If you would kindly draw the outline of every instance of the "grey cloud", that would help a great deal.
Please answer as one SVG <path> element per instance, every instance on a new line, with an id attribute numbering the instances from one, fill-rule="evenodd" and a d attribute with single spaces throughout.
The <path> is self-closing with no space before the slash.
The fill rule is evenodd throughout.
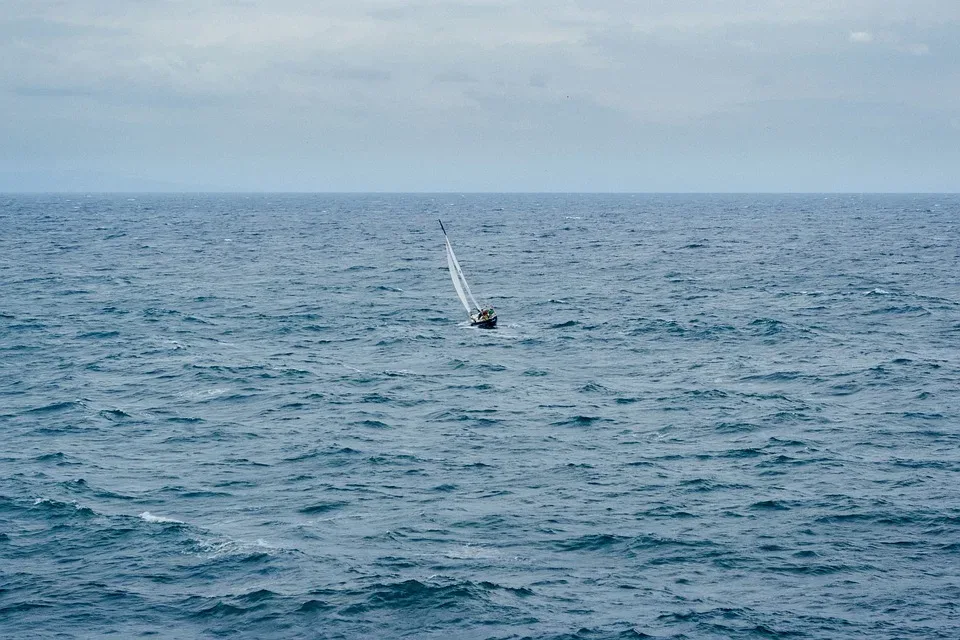
<path id="1" fill-rule="evenodd" d="M 0 19 L 0 37 L 8 39 L 47 41 L 52 40 L 95 37 L 106 38 L 130 35 L 130 28 L 68 22 L 55 19 L 33 18 L 11 18 L 9 19 Z"/>
<path id="2" fill-rule="evenodd" d="M 89 97 L 97 95 L 101 93 L 89 87 L 65 86 L 54 86 L 37 85 L 33 86 L 17 86 L 12 89 L 12 93 L 19 96 L 28 97 L 56 98 L 67 97 Z"/>
<path id="3" fill-rule="evenodd" d="M 388 71 L 372 68 L 351 67 L 336 69 L 331 72 L 332 76 L 339 79 L 376 83 L 389 81 L 393 75 Z"/>
<path id="4" fill-rule="evenodd" d="M 528 83 L 530 87 L 541 88 L 546 88 L 548 85 L 548 76 L 544 74 L 536 73 L 529 76 Z"/>
<path id="5" fill-rule="evenodd" d="M 960 115 L 960 41 L 960 3 L 884 0 L 784 0 L 774 9 L 751 0 L 638 3 L 628 0 L 557 3 L 551 0 L 422 0 L 412 3 L 360 0 L 178 3 L 106 0 L 72 3 L 38 0 L 7 5 L 9 19 L 0 22 L 0 137 L 19 141 L 0 150 L 0 167 L 53 158 L 65 166 L 100 162 L 105 173 L 132 162 L 170 182 L 186 182 L 179 170 L 204 183 L 294 186 L 287 176 L 335 175 L 351 188 L 442 188 L 446 185 L 481 188 L 525 188 L 720 189 L 726 184 L 749 188 L 788 184 L 792 171 L 798 188 L 816 188 L 817 180 L 843 180 L 844 168 L 832 155 L 871 167 L 870 173 L 848 170 L 852 184 L 883 184 L 876 178 L 903 166 L 912 140 L 931 149 L 931 159 L 912 159 L 917 168 L 957 161 L 944 141 L 954 142 Z M 232 159 L 216 168 L 195 160 L 208 154 Z M 527 166 L 549 167 L 556 175 L 533 177 Z M 376 182 L 350 177 L 351 168 L 379 176 Z M 816 154 L 826 155 L 833 174 L 818 169 Z M 776 161 L 796 151 L 789 168 L 776 169 Z M 51 128 L 72 143 L 59 146 Z M 671 166 L 692 168 L 682 179 Z M 921 186 L 920 172 L 906 171 Z M 745 183 L 738 173 L 758 176 Z M 185 170 L 184 157 L 198 163 Z M 406 158 L 419 157 L 417 170 Z M 115 146 L 104 153 L 103 139 Z"/>
<path id="6" fill-rule="evenodd" d="M 437 83 L 475 83 L 479 81 L 475 76 L 462 71 L 448 70 L 435 74 L 433 77 L 433 81 Z"/>

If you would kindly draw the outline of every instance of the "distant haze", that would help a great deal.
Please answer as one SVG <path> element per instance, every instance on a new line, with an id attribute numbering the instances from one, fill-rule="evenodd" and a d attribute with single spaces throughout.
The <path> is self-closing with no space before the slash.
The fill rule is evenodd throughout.
<path id="1" fill-rule="evenodd" d="M 5 0 L 0 15 L 0 191 L 960 191 L 960 3 L 956 0 L 672 0 L 668 2 L 544 0 L 327 0 L 210 0 L 205 2 L 110 0 Z"/>

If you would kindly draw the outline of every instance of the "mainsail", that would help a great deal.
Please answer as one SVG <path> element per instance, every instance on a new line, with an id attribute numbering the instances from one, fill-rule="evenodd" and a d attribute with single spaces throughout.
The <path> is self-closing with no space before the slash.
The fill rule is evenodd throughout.
<path id="1" fill-rule="evenodd" d="M 453 283 L 459 298 L 467 312 L 471 313 L 472 309 L 470 307 L 463 287 L 461 283 L 461 271 L 452 248 L 448 239 L 446 243 L 448 266 Z"/>
<path id="2" fill-rule="evenodd" d="M 481 308 L 475 299 L 464 276 L 449 240 L 444 231 L 449 271 L 458 296 L 469 315 Z M 473 303 L 472 309 L 469 302 Z M 443 229 L 442 222 L 440 227 Z"/>

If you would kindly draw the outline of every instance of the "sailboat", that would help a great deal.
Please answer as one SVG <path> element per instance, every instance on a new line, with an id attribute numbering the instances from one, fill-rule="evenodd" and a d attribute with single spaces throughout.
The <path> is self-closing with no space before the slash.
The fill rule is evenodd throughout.
<path id="1" fill-rule="evenodd" d="M 474 298 L 457 259 L 441 220 L 440 225 L 444 234 L 447 258 L 450 275 L 459 298 L 467 312 L 472 326 L 483 328 L 495 328 L 497 321 L 497 316 L 495 311 L 492 307 L 484 308 Z"/>

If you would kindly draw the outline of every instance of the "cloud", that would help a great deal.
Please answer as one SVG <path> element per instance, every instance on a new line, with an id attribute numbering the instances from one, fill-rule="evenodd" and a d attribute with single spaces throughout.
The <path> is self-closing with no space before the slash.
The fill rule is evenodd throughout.
<path id="1" fill-rule="evenodd" d="M 338 69 L 333 72 L 333 76 L 338 79 L 359 81 L 362 82 L 385 82 L 391 80 L 391 73 L 385 70 L 367 67 L 353 67 Z"/>
<path id="2" fill-rule="evenodd" d="M 755 53 L 760 51 L 760 47 L 755 41 L 751 40 L 743 39 L 732 41 L 732 45 L 735 47 L 748 52 Z"/>
<path id="3" fill-rule="evenodd" d="M 960 86 L 959 44 L 960 3 L 940 0 L 777 0 L 776 9 L 753 0 L 677 0 L 655 3 L 615 0 L 557 3 L 553 0 L 218 0 L 202 2 L 118 0 L 8 2 L 0 19 L 0 138 L 19 142 L 0 146 L 0 166 L 18 166 L 27 153 L 81 166 L 98 153 L 106 170 L 133 161 L 175 167 L 204 153 L 256 162 L 254 147 L 303 164 L 284 167 L 316 175 L 309 163 L 323 164 L 326 151 L 343 159 L 343 166 L 377 166 L 370 158 L 389 157 L 392 150 L 431 159 L 431 150 L 453 148 L 476 167 L 510 149 L 520 164 L 557 150 L 575 160 L 579 149 L 590 148 L 598 159 L 609 149 L 646 149 L 658 130 L 681 132 L 693 122 L 767 101 L 805 101 L 827 121 L 840 118 L 820 105 L 864 100 L 955 110 L 955 92 L 943 92 L 942 86 Z M 794 115 L 780 112 L 770 117 L 772 131 L 791 131 Z M 229 182 L 229 171 L 197 180 Z M 72 143 L 57 146 L 55 133 Z M 172 168 L 170 181 L 184 181 Z M 709 130 L 696 137 L 709 142 Z M 423 174 L 433 170 L 424 159 Z"/>
<path id="4" fill-rule="evenodd" d="M 97 95 L 96 91 L 88 87 L 81 87 L 61 85 L 55 86 L 33 85 L 15 86 L 11 91 L 16 95 L 27 97 L 53 98 L 72 97 L 92 97 Z"/>
<path id="5" fill-rule="evenodd" d="M 465 72 L 457 70 L 446 70 L 435 74 L 433 77 L 433 81 L 437 83 L 475 83 L 479 80 L 474 76 Z"/>
<path id="6" fill-rule="evenodd" d="M 899 34 L 893 31 L 886 31 L 876 34 L 866 31 L 856 31 L 849 34 L 849 42 L 859 44 L 867 44 L 876 43 L 887 47 L 899 52 L 917 56 L 924 56 L 930 54 L 930 46 L 924 43 L 904 43 L 904 38 Z"/>
<path id="7" fill-rule="evenodd" d="M 531 87 L 539 88 L 544 89 L 548 87 L 549 82 L 549 78 L 544 74 L 538 73 L 534 73 L 529 77 L 528 84 Z"/>
<path id="8" fill-rule="evenodd" d="M 899 50 L 906 53 L 917 56 L 922 56 L 930 54 L 930 48 L 928 45 L 921 43 L 914 43 L 898 47 Z"/>

